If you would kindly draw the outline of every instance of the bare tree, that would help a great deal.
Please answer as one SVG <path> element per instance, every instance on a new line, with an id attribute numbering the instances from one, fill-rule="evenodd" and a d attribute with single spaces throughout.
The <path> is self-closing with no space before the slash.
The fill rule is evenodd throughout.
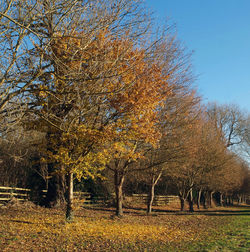
<path id="1" fill-rule="evenodd" d="M 8 186 L 21 186 L 26 187 L 28 183 L 29 175 L 33 172 L 34 160 L 32 160 L 38 150 L 37 146 L 41 145 L 44 138 L 40 132 L 32 131 L 27 132 L 20 124 L 12 126 L 11 130 L 5 132 L 1 134 L 0 143 L 0 158 L 1 162 L 0 171 L 1 176 L 0 184 Z"/>
<path id="2" fill-rule="evenodd" d="M 243 111 L 236 105 L 218 105 L 215 103 L 213 103 L 208 105 L 208 111 L 207 109 L 208 114 L 212 121 L 213 119 L 215 124 L 215 125 L 222 133 L 222 137 L 226 142 L 226 146 L 229 147 L 242 144 L 244 140 L 244 137 L 249 134 L 249 119 L 247 119 L 247 114 Z"/>

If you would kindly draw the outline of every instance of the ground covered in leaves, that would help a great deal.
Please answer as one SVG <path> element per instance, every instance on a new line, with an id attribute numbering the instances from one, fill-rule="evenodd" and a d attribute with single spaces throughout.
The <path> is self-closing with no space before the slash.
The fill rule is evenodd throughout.
<path id="1" fill-rule="evenodd" d="M 29 204 L 25 206 L 9 206 L 0 208 L 0 251 L 250 251 L 250 246 L 249 241 L 250 235 L 248 228 L 250 217 L 250 207 L 245 206 L 226 208 L 216 208 L 191 214 L 187 212 L 180 212 L 164 208 L 159 209 L 149 216 L 146 215 L 144 210 L 138 209 L 126 209 L 124 217 L 120 218 L 115 217 L 113 209 L 100 209 L 80 208 L 75 213 L 74 223 L 66 223 L 64 219 L 64 211 L 56 209 L 47 209 Z"/>

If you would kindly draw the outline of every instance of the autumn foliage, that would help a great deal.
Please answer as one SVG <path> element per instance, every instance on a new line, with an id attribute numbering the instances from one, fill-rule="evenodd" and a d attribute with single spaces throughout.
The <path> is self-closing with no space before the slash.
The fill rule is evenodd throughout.
<path id="1" fill-rule="evenodd" d="M 155 27 L 140 0 L 54 1 L 4 1 L 0 9 L 0 23 L 3 31 L 0 35 L 0 47 L 2 51 L 0 63 L 0 182 L 5 185 L 19 185 L 48 191 L 45 197 L 39 203 L 50 207 L 62 205 L 67 201 L 67 218 L 73 210 L 73 186 L 78 185 L 83 191 L 84 183 L 92 182 L 91 193 L 97 180 L 104 186 L 110 196 L 115 193 L 116 215 L 122 215 L 123 196 L 128 192 L 135 193 L 139 187 L 148 193 L 148 215 L 152 212 L 154 193 L 167 193 L 160 188 L 171 186 L 171 192 L 179 196 L 183 211 L 187 200 L 190 212 L 194 210 L 194 203 L 199 208 L 202 202 L 205 209 L 212 205 L 212 200 L 216 198 L 218 204 L 230 204 L 236 199 L 242 204 L 248 195 L 247 182 L 249 178 L 249 164 L 241 158 L 249 153 L 249 114 L 241 111 L 235 106 L 204 105 L 200 96 L 193 86 L 194 78 L 190 62 L 190 54 L 182 47 L 171 27 L 159 28 L 159 32 L 152 32 Z"/>
<path id="2" fill-rule="evenodd" d="M 55 58 L 55 70 L 52 81 L 42 83 L 44 91 L 39 94 L 43 99 L 43 106 L 40 112 L 48 120 L 51 130 L 59 132 L 52 141 L 53 149 L 49 154 L 50 158 L 54 159 L 63 169 L 73 171 L 78 177 L 91 175 L 91 169 L 94 171 L 98 164 L 101 168 L 116 152 L 123 153 L 133 158 L 133 142 L 142 140 L 147 143 L 156 144 L 161 134 L 157 128 L 158 110 L 171 91 L 167 82 L 168 76 L 164 76 L 160 62 L 146 60 L 145 51 L 133 48 L 133 43 L 127 39 L 112 40 L 104 30 L 88 46 L 83 49 L 83 41 L 76 37 L 58 37 L 52 44 L 52 54 Z"/>

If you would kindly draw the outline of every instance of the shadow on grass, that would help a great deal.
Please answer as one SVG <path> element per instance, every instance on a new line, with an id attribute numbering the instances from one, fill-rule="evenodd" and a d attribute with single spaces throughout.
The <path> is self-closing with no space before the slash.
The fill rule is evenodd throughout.
<path id="1" fill-rule="evenodd" d="M 212 210 L 207 209 L 197 210 L 193 212 L 189 212 L 188 210 L 183 211 L 177 210 L 173 210 L 157 209 L 153 209 L 152 213 L 158 213 L 180 215 L 208 215 L 221 216 L 240 215 L 250 215 L 250 206 L 231 206 L 233 207 L 228 207 L 228 209 L 210 209 Z M 141 208 L 132 208 L 132 207 L 128 209 L 138 210 L 142 210 L 146 211 L 145 209 Z M 242 208 L 244 210 L 239 210 L 238 208 Z"/>
<path id="2" fill-rule="evenodd" d="M 14 220 L 5 220 L 5 222 L 12 222 L 16 223 L 29 224 L 38 224 L 36 223 L 35 223 L 28 221 Z"/>
<path id="3" fill-rule="evenodd" d="M 176 210 L 154 209 L 152 211 L 152 215 L 162 214 L 163 215 L 197 215 L 218 216 L 250 216 L 250 206 L 242 206 L 238 206 L 228 207 L 228 209 L 210 209 L 212 210 L 206 209 L 198 210 L 193 212 L 189 212 L 188 210 L 184 211 Z M 130 214 L 139 216 L 143 215 L 144 216 L 148 214 L 146 214 L 146 210 L 145 208 L 135 207 L 124 207 L 124 214 Z M 85 206 L 82 208 L 85 208 L 91 210 L 107 212 L 115 213 L 115 209 L 114 208 L 104 207 L 97 207 Z M 239 210 L 240 207 L 243 210 Z"/>
<path id="4" fill-rule="evenodd" d="M 229 210 L 206 210 L 198 211 L 197 214 L 204 215 L 211 215 L 216 216 L 214 215 L 220 216 L 218 215 L 223 216 L 231 216 L 229 215 L 234 216 L 241 216 L 246 215 L 244 216 L 250 215 L 250 209 L 246 210 L 235 210 L 231 209 L 233 210 L 227 209 Z"/>

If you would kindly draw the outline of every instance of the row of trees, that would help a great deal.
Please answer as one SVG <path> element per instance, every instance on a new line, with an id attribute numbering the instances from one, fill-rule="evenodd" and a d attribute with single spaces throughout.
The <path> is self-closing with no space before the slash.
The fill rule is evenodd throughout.
<path id="1" fill-rule="evenodd" d="M 4 0 L 0 10 L 0 25 L 2 31 L 0 35 L 1 56 L 0 61 L 0 91 L 1 171 L 4 184 L 32 184 L 30 174 L 39 174 L 47 190 L 47 194 L 44 204 L 51 207 L 64 203 L 66 194 L 67 207 L 66 218 L 72 219 L 73 179 L 102 178 L 113 174 L 118 216 L 122 214 L 123 185 L 128 173 L 150 185 L 148 212 L 151 212 L 155 186 L 162 176 L 167 174 L 175 183 L 182 203 L 188 197 L 192 211 L 192 191 L 231 193 L 241 187 L 243 179 L 248 168 L 231 150 L 232 146 L 238 144 L 244 152 L 249 154 L 249 117 L 234 107 L 210 105 L 205 109 L 201 104 L 201 100 L 191 85 L 193 80 L 189 59 L 190 55 L 185 52 L 171 28 L 161 28 L 157 33 L 151 17 L 140 0 L 121 0 L 117 1 L 94 0 L 68 1 L 64 0 Z"/>
<path id="2" fill-rule="evenodd" d="M 234 195 L 240 198 L 242 193 L 249 194 L 249 164 L 229 148 L 229 140 L 232 146 L 244 141 L 244 135 L 249 129 L 249 117 L 245 117 L 235 106 L 219 106 L 215 104 L 209 104 L 205 110 L 199 109 L 195 105 L 195 113 L 189 112 L 190 119 L 187 122 L 187 115 L 173 125 L 177 128 L 175 130 L 172 125 L 170 133 L 164 124 L 162 137 L 158 148 L 151 149 L 145 156 L 145 158 L 131 165 L 131 172 L 138 171 L 137 180 L 143 180 L 148 187 L 148 203 L 147 212 L 151 213 L 154 196 L 154 189 L 161 177 L 165 184 L 174 185 L 175 193 L 179 195 L 181 203 L 181 210 L 184 210 L 184 202 L 188 199 L 190 212 L 194 210 L 193 205 L 194 204 L 193 191 L 195 191 L 198 209 L 202 196 L 205 207 L 211 204 L 212 195 L 216 192 L 220 194 L 219 204 L 222 204 L 222 197 L 228 198 Z M 223 115 L 235 114 L 237 118 L 237 123 L 233 122 L 230 118 L 221 120 Z M 230 130 L 231 134 L 228 134 L 228 128 L 231 124 Z M 237 138 L 239 142 L 232 142 L 236 140 Z M 224 130 L 220 129 L 222 125 Z M 220 118 L 220 123 L 217 119 Z"/>

